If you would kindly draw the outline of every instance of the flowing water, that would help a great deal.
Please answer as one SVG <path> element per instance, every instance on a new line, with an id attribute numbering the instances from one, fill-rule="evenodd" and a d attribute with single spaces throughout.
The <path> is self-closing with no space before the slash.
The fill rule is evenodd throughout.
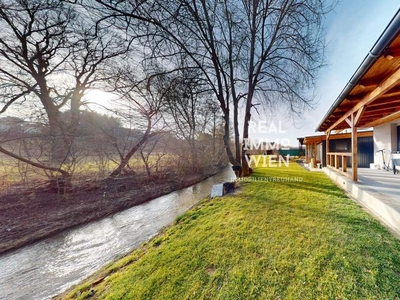
<path id="1" fill-rule="evenodd" d="M 62 292 L 71 286 L 78 283 L 89 275 L 117 257 L 125 254 L 153 236 L 163 227 L 173 222 L 176 217 L 180 215 L 209 194 L 213 184 L 229 181 L 235 176 L 230 167 L 214 176 L 190 187 L 168 194 L 100 220 L 66 231 L 47 239 L 0 256 L 0 299 L 48 299 Z"/>

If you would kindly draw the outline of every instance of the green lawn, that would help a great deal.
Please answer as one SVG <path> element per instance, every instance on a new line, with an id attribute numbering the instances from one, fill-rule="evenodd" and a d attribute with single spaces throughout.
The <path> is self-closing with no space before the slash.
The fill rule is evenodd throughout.
<path id="1" fill-rule="evenodd" d="M 65 299 L 84 299 L 92 288 L 95 292 L 94 299 L 297 299 L 399 299 L 400 295 L 400 242 L 334 185 L 323 173 L 307 172 L 295 164 L 291 164 L 290 168 L 256 168 L 252 178 L 259 181 L 241 183 L 241 190 L 233 195 L 204 201 L 198 206 L 177 219 L 175 224 L 161 234 L 126 257 L 108 266 L 69 294 Z M 104 277 L 103 281 L 90 288 L 92 282 Z M 293 179 L 303 181 L 287 182 L 286 177 Z M 278 181 L 272 181 L 274 176 L 281 177 Z"/>

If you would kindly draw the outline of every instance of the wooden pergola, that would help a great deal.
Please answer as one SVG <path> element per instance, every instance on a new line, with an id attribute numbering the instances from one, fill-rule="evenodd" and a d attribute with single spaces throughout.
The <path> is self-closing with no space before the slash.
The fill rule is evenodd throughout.
<path id="1" fill-rule="evenodd" d="M 358 128 L 368 128 L 387 123 L 400 118 L 400 10 L 399 10 L 356 71 L 342 92 L 318 126 L 316 131 L 325 132 L 327 143 L 327 165 L 333 167 L 339 159 L 345 161 L 347 156 L 351 156 L 352 177 L 353 181 L 358 181 L 357 160 L 357 132 Z M 329 141 L 332 131 L 341 131 L 349 128 L 351 132 L 351 141 L 352 149 L 351 153 L 334 153 L 329 151 Z"/>
<path id="2" fill-rule="evenodd" d="M 306 163 L 310 163 L 312 158 L 316 158 L 317 156 L 317 145 L 319 145 L 324 139 L 325 141 L 325 137 L 324 135 L 320 135 L 318 136 L 309 136 L 305 137 L 303 143 L 305 146 L 305 159 Z"/>
<path id="3" fill-rule="evenodd" d="M 326 135 L 317 135 L 313 136 L 308 136 L 304 138 L 303 143 L 306 147 L 305 154 L 306 158 L 306 162 L 309 163 L 311 158 L 316 158 L 317 146 L 327 139 Z M 337 134 L 331 134 L 328 140 L 347 139 L 351 138 L 351 133 L 341 133 Z M 364 137 L 368 137 L 373 135 L 373 131 L 362 131 L 357 133 L 357 138 Z M 338 170 L 340 165 L 338 159 L 336 158 L 330 166 Z M 350 153 L 344 153 L 340 152 L 341 153 L 336 155 L 339 157 L 343 155 L 347 157 Z M 342 163 L 342 169 L 346 169 L 346 165 L 347 163 L 345 159 Z"/>

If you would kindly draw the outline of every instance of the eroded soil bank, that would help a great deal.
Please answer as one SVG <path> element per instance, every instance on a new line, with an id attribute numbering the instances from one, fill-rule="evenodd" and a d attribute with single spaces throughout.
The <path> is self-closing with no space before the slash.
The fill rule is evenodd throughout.
<path id="1" fill-rule="evenodd" d="M 149 180 L 136 176 L 125 176 L 118 178 L 109 178 L 99 181 L 88 181 L 77 185 L 69 192 L 64 194 L 52 191 L 42 186 L 27 190 L 16 191 L 5 195 L 0 195 L 0 254 L 52 235 L 68 228 L 87 223 L 145 202 L 179 189 L 190 186 L 215 174 L 221 169 L 216 167 L 200 172 L 185 173 L 185 176 L 159 176 Z"/>

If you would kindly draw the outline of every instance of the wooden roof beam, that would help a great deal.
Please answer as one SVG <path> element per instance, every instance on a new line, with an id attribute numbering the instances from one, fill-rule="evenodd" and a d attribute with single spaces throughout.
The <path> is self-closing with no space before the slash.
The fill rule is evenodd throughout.
<path id="1" fill-rule="evenodd" d="M 398 103 L 385 103 L 380 105 L 374 106 L 367 106 L 366 108 L 366 112 L 368 113 L 372 112 L 377 111 L 388 109 L 395 109 L 400 110 L 400 102 L 396 102 Z"/>
<path id="2" fill-rule="evenodd" d="M 328 135 L 328 137 L 331 141 L 332 140 L 340 139 L 349 138 L 351 137 L 351 133 L 332 133 L 330 134 L 326 133 L 325 135 L 313 136 L 305 137 L 303 144 L 308 143 L 308 144 L 318 142 L 324 141 Z M 357 136 L 360 137 L 366 137 L 373 136 L 373 131 L 360 131 L 362 132 L 357 132 Z"/>
<path id="3" fill-rule="evenodd" d="M 394 87 L 385 94 L 385 96 L 388 95 L 392 95 L 399 94 L 400 92 L 400 86 L 396 86 Z"/>
<path id="4" fill-rule="evenodd" d="M 384 106 L 388 106 L 388 105 L 392 106 L 400 103 L 400 97 L 399 99 L 395 99 L 381 98 L 381 97 L 376 101 L 368 105 L 368 108 L 372 108 Z"/>
<path id="5" fill-rule="evenodd" d="M 363 128 L 374 127 L 393 121 L 400 118 L 400 111 L 394 113 L 384 117 L 371 122 L 364 125 Z"/>
<path id="6" fill-rule="evenodd" d="M 376 114 L 389 113 L 393 113 L 400 110 L 399 108 L 393 107 L 385 107 L 381 108 L 367 111 L 364 113 L 364 116 L 372 116 Z"/>
<path id="7" fill-rule="evenodd" d="M 380 77 L 372 77 L 370 78 L 364 78 L 359 81 L 358 85 L 363 88 L 375 88 L 382 82 L 382 78 Z M 345 98 L 352 97 L 360 97 L 356 95 L 350 96 L 352 95 L 347 95 L 349 96 Z M 365 96 L 365 92 L 364 95 L 360 95 L 363 97 Z M 398 87 L 397 90 L 399 89 Z M 390 92 L 392 92 L 391 90 Z"/>
<path id="8" fill-rule="evenodd" d="M 357 126 L 360 120 L 360 119 L 365 111 L 365 106 L 364 106 L 360 108 L 355 115 L 351 115 L 351 118 L 347 118 L 345 119 L 346 123 L 350 126 L 351 129 L 353 126 Z"/>
<path id="9" fill-rule="evenodd" d="M 383 94 L 385 93 L 396 85 L 397 85 L 400 80 L 400 69 L 396 71 L 386 79 L 379 84 L 379 86 L 372 91 L 372 92 L 367 95 L 351 109 L 340 118 L 332 125 L 328 128 L 326 129 L 328 130 L 332 130 L 341 123 L 353 113 L 357 112 L 359 109 L 365 105 L 367 105 L 375 100 Z"/>
<path id="10" fill-rule="evenodd" d="M 357 112 L 357 113 L 354 118 L 354 123 L 353 125 L 357 127 L 357 126 L 359 123 L 362 117 L 365 112 L 366 106 L 364 106 L 360 108 Z"/>
<path id="11" fill-rule="evenodd" d="M 370 122 L 377 120 L 381 118 L 383 118 L 396 112 L 398 111 L 393 111 L 391 112 L 381 113 L 373 115 L 366 116 L 365 119 L 366 120 L 371 120 Z M 365 121 L 363 121 L 363 123 L 368 123 Z"/>
<path id="12" fill-rule="evenodd" d="M 357 84 L 362 88 L 376 88 L 379 84 L 380 80 L 376 78 L 371 78 L 367 79 L 363 79 Z"/>
<path id="13" fill-rule="evenodd" d="M 369 128 L 372 127 L 367 125 L 372 122 L 374 121 L 372 120 L 368 120 L 365 122 L 360 122 L 359 127 L 358 125 L 359 130 L 360 128 L 363 129 Z"/>
<path id="14" fill-rule="evenodd" d="M 385 100 L 385 99 L 389 99 L 389 101 L 393 99 L 391 98 L 400 99 L 400 92 L 396 92 L 394 93 L 388 93 L 381 96 L 380 99 Z"/>
<path id="15" fill-rule="evenodd" d="M 344 106 L 340 106 L 332 113 L 341 113 L 346 112 L 354 106 L 346 105 L 342 105 Z"/>
<path id="16" fill-rule="evenodd" d="M 365 94 L 360 96 L 356 95 L 349 95 L 345 98 L 348 100 L 352 102 L 359 101 L 365 96 Z"/>
<path id="17" fill-rule="evenodd" d="M 400 46 L 394 46 L 387 48 L 384 52 L 384 57 L 389 60 L 392 60 L 394 58 L 399 58 L 400 56 Z"/>

